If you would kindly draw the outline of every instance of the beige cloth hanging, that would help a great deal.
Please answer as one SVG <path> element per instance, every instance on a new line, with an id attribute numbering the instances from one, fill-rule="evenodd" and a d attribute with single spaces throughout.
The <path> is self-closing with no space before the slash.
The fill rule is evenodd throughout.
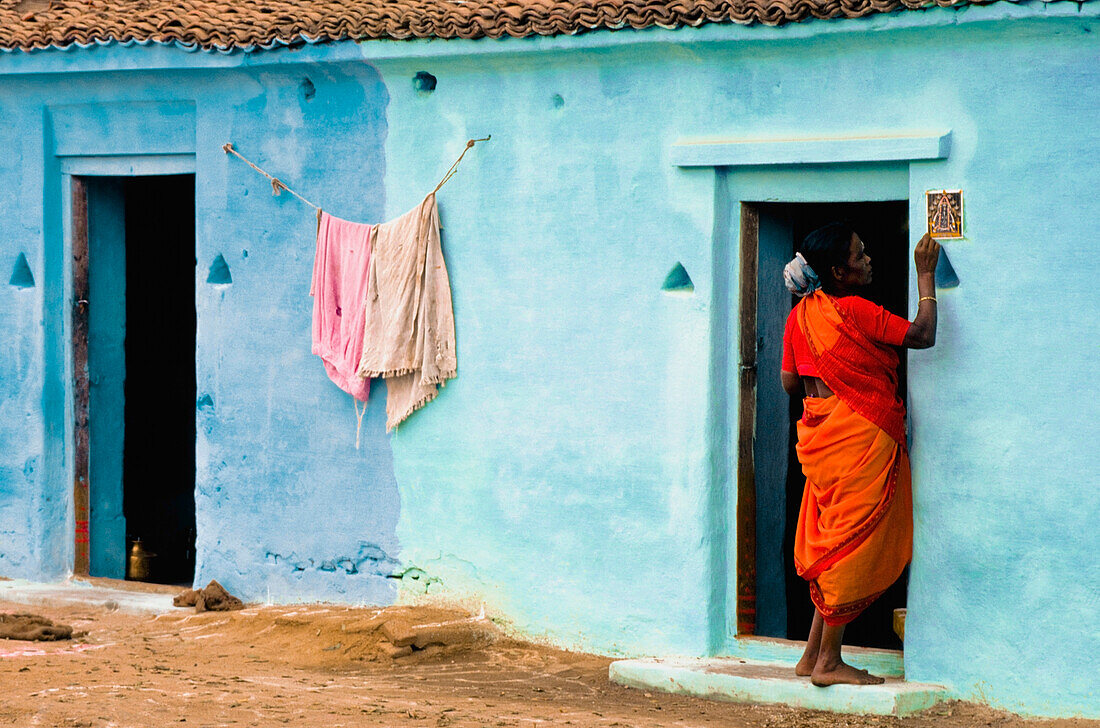
<path id="1" fill-rule="evenodd" d="M 361 377 L 385 377 L 387 386 L 387 429 L 392 430 L 413 412 L 436 397 L 439 386 L 457 375 L 454 320 L 449 279 L 442 254 L 437 206 L 434 191 L 414 209 L 394 220 L 376 226 L 365 309 L 364 346 L 357 373 Z"/>

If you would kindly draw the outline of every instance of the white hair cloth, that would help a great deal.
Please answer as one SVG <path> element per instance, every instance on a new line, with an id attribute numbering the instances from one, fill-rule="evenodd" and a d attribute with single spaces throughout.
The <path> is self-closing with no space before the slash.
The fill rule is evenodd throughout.
<path id="1" fill-rule="evenodd" d="M 786 286 L 795 296 L 804 297 L 821 288 L 821 283 L 817 275 L 804 258 L 801 253 L 796 253 L 795 257 L 785 266 L 783 274 Z"/>

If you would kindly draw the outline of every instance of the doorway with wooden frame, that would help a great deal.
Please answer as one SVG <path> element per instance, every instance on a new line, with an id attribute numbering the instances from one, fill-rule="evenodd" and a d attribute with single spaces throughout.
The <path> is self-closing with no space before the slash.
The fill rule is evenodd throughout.
<path id="1" fill-rule="evenodd" d="M 907 316 L 908 272 L 908 200 L 864 202 L 742 202 L 740 213 L 740 399 L 737 419 L 738 467 L 736 488 L 737 548 L 737 634 L 805 640 L 814 613 L 806 584 L 794 571 L 793 542 L 804 481 L 794 450 L 796 421 L 801 415 L 801 400 L 784 393 L 779 382 L 784 324 L 795 300 L 782 284 L 782 268 L 808 233 L 832 220 L 847 220 L 863 239 L 876 275 L 864 295 L 899 316 Z M 900 650 L 901 644 L 892 627 L 893 609 L 905 606 L 907 572 L 846 630 L 845 644 Z M 899 393 L 906 399 L 906 356 L 901 350 Z"/>
<path id="2" fill-rule="evenodd" d="M 75 550 L 74 574 L 191 585 L 195 566 L 195 224 L 195 179 L 193 173 L 148 176 L 71 176 L 71 214 L 73 309 L 72 315 Z M 134 542 L 141 541 L 138 573 L 129 573 Z"/>

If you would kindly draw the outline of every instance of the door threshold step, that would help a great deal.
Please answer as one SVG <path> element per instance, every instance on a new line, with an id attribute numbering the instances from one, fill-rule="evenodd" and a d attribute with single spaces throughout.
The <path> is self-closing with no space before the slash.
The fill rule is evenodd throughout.
<path id="1" fill-rule="evenodd" d="M 33 606 L 75 605 L 92 606 L 129 613 L 158 614 L 176 611 L 172 604 L 173 595 L 162 590 L 153 591 L 147 590 L 138 591 L 128 587 L 92 583 L 76 578 L 68 581 L 53 583 L 42 583 L 16 579 L 0 581 L 0 600 Z"/>
<path id="2" fill-rule="evenodd" d="M 888 677 L 882 685 L 839 685 L 822 688 L 814 686 L 809 679 L 795 676 L 792 664 L 730 658 L 647 658 L 612 662 L 609 671 L 611 681 L 625 686 L 733 702 L 775 704 L 829 712 L 903 716 L 922 711 L 948 699 L 946 688 L 937 685 L 906 682 L 898 677 Z"/>

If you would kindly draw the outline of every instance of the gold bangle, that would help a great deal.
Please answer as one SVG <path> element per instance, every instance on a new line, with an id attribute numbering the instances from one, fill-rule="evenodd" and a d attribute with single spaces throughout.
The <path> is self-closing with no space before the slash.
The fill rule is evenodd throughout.
<path id="1" fill-rule="evenodd" d="M 918 303 L 928 300 L 938 303 L 936 297 L 932 296 L 925 296 L 919 298 Z"/>

